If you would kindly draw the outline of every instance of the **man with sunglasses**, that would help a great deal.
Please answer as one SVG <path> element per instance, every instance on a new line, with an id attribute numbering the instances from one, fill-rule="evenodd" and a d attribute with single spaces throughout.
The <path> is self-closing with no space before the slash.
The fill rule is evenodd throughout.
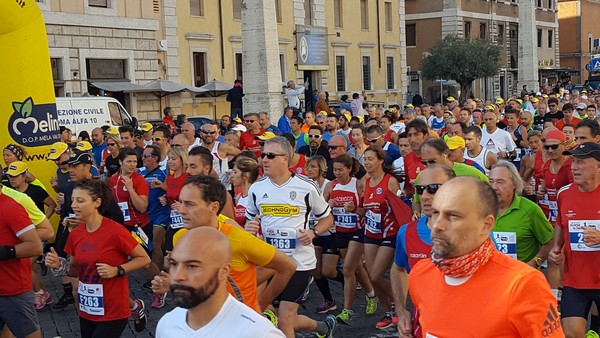
<path id="1" fill-rule="evenodd" d="M 329 152 L 329 156 L 330 158 L 327 162 L 327 170 L 325 176 L 328 180 L 332 181 L 335 180 L 335 176 L 333 172 L 333 159 L 334 159 L 342 155 L 347 154 L 347 145 L 348 147 L 347 139 L 342 135 L 334 135 L 331 139 L 327 147 Z M 366 174 L 366 170 L 362 164 L 360 164 L 356 158 L 352 159 L 357 162 L 358 170 L 354 176 L 360 181 Z"/>
<path id="2" fill-rule="evenodd" d="M 154 145 L 158 146 L 160 150 L 159 165 L 161 169 L 166 171 L 168 166 L 167 164 L 168 160 L 168 153 L 170 149 L 169 139 L 170 137 L 170 132 L 167 127 L 159 126 L 154 131 L 152 140 Z"/>
<path id="3" fill-rule="evenodd" d="M 336 319 L 330 315 L 323 321 L 316 321 L 302 315 L 298 315 L 298 309 L 310 284 L 312 271 L 316 266 L 315 252 L 312 240 L 320 234 L 330 229 L 333 223 L 330 207 L 324 199 L 318 187 L 309 179 L 301 175 L 297 175 L 289 171 L 288 166 L 293 154 L 293 148 L 284 137 L 275 137 L 266 141 L 263 152 L 261 155 L 265 177 L 251 185 L 248 194 L 250 200 L 247 207 L 245 229 L 251 233 L 257 233 L 260 227 L 266 242 L 272 245 L 293 259 L 297 265 L 296 271 L 278 298 L 279 304 L 279 328 L 289 337 L 294 337 L 295 331 L 316 331 L 319 337 L 330 337 L 335 327 Z M 312 210 L 317 221 L 314 230 L 310 230 L 308 220 Z"/>
<path id="4" fill-rule="evenodd" d="M 216 141 L 219 136 L 219 129 L 217 120 L 203 125 L 201 126 L 200 131 L 203 142 L 202 146 L 211 151 L 213 158 L 213 168 L 217 174 L 220 180 L 228 190 L 230 187 L 228 157 L 237 156 L 241 151 L 237 148 L 223 142 Z"/>
<path id="5" fill-rule="evenodd" d="M 261 153 L 258 140 L 254 137 L 264 134 L 267 130 L 262 127 L 259 120 L 259 114 L 255 113 L 249 113 L 244 116 L 244 120 L 247 131 L 241 133 L 240 138 L 240 150 L 249 150 L 253 152 L 258 158 Z"/>
<path id="6" fill-rule="evenodd" d="M 308 136 L 309 144 L 299 148 L 298 153 L 304 155 L 308 158 L 317 155 L 323 156 L 326 160 L 330 161 L 330 156 L 326 142 L 322 142 L 323 129 L 319 125 L 314 125 L 309 128 Z"/>
<path id="7" fill-rule="evenodd" d="M 422 171 L 420 177 L 421 184 L 415 187 L 417 193 L 421 196 L 422 210 L 422 215 L 419 219 L 403 225 L 399 230 L 396 239 L 396 249 L 394 257 L 394 262 L 390 271 L 390 277 L 395 306 L 395 310 L 398 317 L 398 323 L 397 327 L 400 337 L 411 334 L 411 316 L 406 308 L 408 288 L 407 282 L 408 274 L 413 266 L 420 260 L 429 258 L 431 253 L 431 237 L 430 223 L 431 219 L 433 198 L 439 187 L 455 176 L 454 172 L 446 166 L 435 164 Z"/>
<path id="8" fill-rule="evenodd" d="M 385 164 L 386 167 L 391 168 L 394 161 L 398 159 L 401 155 L 398 146 L 384 139 L 384 131 L 382 127 L 378 125 L 372 125 L 367 130 L 366 141 L 371 145 L 375 145 L 380 147 L 384 150 L 386 155 Z"/>
<path id="9" fill-rule="evenodd" d="M 550 117 L 555 125 L 559 120 L 564 118 L 563 112 L 559 110 L 559 101 L 557 98 L 553 97 L 548 99 L 548 106 L 549 110 L 544 117 L 545 119 Z"/>

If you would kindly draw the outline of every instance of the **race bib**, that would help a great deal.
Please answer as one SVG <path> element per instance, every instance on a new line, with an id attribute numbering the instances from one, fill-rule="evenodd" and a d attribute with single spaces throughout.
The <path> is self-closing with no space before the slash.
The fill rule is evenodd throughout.
<path id="1" fill-rule="evenodd" d="M 344 207 L 338 207 L 331 209 L 334 217 L 334 221 L 335 225 L 342 228 L 351 229 L 355 228 L 358 222 L 358 215 L 354 213 L 350 213 L 346 211 Z"/>
<path id="2" fill-rule="evenodd" d="M 105 313 L 104 307 L 103 286 L 102 284 L 86 284 L 80 281 L 79 284 L 78 289 L 79 305 L 80 311 L 84 312 L 90 315 L 99 316 L 103 316 Z"/>
<path id="3" fill-rule="evenodd" d="M 515 150 L 515 154 L 516 156 L 514 160 L 513 160 L 514 162 L 521 161 L 522 153 L 522 149 L 520 148 L 516 148 Z"/>
<path id="4" fill-rule="evenodd" d="M 517 238 L 515 232 L 493 232 L 493 237 L 495 241 L 496 245 L 498 251 L 511 257 L 517 260 Z"/>
<path id="5" fill-rule="evenodd" d="M 171 224 L 172 225 L 170 225 L 172 229 L 178 229 L 183 227 L 183 221 L 181 216 L 179 212 L 175 210 L 171 210 L 170 214 Z"/>
<path id="6" fill-rule="evenodd" d="M 569 232 L 570 246 L 572 251 L 600 251 L 600 245 L 596 245 L 591 247 L 586 245 L 584 239 L 584 229 L 587 227 L 595 228 L 596 230 L 600 230 L 600 220 L 569 220 L 568 227 L 569 225 Z"/>
<path id="7" fill-rule="evenodd" d="M 279 228 L 269 227 L 271 228 L 266 228 L 263 234 L 266 242 L 272 245 L 277 249 L 288 255 L 293 255 L 295 251 L 297 234 L 295 229 L 291 228 Z"/>
<path id="8" fill-rule="evenodd" d="M 548 201 L 549 209 L 549 221 L 552 222 L 556 222 L 556 221 L 558 214 L 558 209 L 557 202 L 555 201 Z"/>
<path id="9" fill-rule="evenodd" d="M 130 221 L 131 218 L 127 202 L 119 202 L 118 205 L 124 217 L 124 221 Z"/>
<path id="10" fill-rule="evenodd" d="M 368 210 L 365 215 L 365 224 L 366 230 L 372 233 L 381 233 L 381 214 L 375 213 L 370 210 Z"/>

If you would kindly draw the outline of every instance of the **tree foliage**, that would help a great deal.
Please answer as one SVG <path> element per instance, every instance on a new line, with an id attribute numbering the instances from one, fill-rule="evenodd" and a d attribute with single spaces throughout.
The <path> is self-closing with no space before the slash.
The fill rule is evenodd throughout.
<path id="1" fill-rule="evenodd" d="M 429 52 L 431 54 L 422 59 L 421 66 L 422 73 L 425 79 L 432 80 L 440 79 L 453 80 L 461 85 L 461 99 L 468 98 L 471 94 L 471 85 L 473 81 L 479 78 L 491 76 L 495 76 L 500 70 L 500 63 L 501 47 L 488 40 L 463 38 L 455 35 L 448 35 L 437 42 Z"/>

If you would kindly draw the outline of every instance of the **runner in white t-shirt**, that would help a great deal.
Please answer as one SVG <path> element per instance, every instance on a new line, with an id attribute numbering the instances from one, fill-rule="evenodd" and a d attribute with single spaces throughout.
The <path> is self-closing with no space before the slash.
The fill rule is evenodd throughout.
<path id="1" fill-rule="evenodd" d="M 516 145 L 509 133 L 501 129 L 497 128 L 497 118 L 494 112 L 486 112 L 484 115 L 484 121 L 486 128 L 482 130 L 482 137 L 480 143 L 482 147 L 492 152 L 498 156 L 498 158 L 509 159 L 514 156 L 516 156 Z"/>

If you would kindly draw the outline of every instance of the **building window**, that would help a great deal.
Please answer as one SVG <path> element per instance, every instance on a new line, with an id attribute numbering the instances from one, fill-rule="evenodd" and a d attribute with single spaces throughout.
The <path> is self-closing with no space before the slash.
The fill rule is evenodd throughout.
<path id="1" fill-rule="evenodd" d="M 498 33 L 497 31 L 498 43 L 501 45 L 505 44 L 504 43 L 504 25 L 498 25 Z"/>
<path id="2" fill-rule="evenodd" d="M 548 9 L 553 9 L 554 7 L 554 0 L 548 0 Z"/>
<path id="3" fill-rule="evenodd" d="M 199 87 L 206 84 L 207 72 L 206 73 L 207 67 L 207 53 L 203 52 L 193 52 L 193 60 L 194 72 L 193 70 L 194 78 L 194 86 Z"/>
<path id="4" fill-rule="evenodd" d="M 387 57 L 386 59 L 386 63 L 387 83 L 387 89 L 395 89 L 395 82 L 394 61 L 394 57 Z"/>
<path id="5" fill-rule="evenodd" d="M 537 0 L 537 6 L 538 8 L 542 8 L 543 6 L 543 0 Z"/>
<path id="6" fill-rule="evenodd" d="M 55 96 L 60 97 L 58 96 L 63 96 L 64 86 L 64 82 L 62 74 L 62 59 L 60 58 L 51 58 L 51 64 L 52 74 L 54 85 Z"/>
<path id="7" fill-rule="evenodd" d="M 343 27 L 343 13 L 342 0 L 334 0 L 334 26 L 339 28 Z"/>
<path id="8" fill-rule="evenodd" d="M 406 45 L 409 46 L 416 46 L 416 24 L 406 24 Z"/>
<path id="9" fill-rule="evenodd" d="M 361 29 L 366 30 L 370 29 L 369 28 L 369 21 L 368 14 L 369 16 L 368 9 L 368 1 L 366 0 L 360 0 L 361 23 Z"/>
<path id="10" fill-rule="evenodd" d="M 464 24 L 464 37 L 468 39 L 469 38 L 471 37 L 471 23 L 470 21 L 466 21 Z"/>
<path id="11" fill-rule="evenodd" d="M 480 23 L 480 27 L 479 36 L 480 39 L 486 39 L 486 35 L 487 27 L 485 23 Z"/>
<path id="12" fill-rule="evenodd" d="M 282 82 L 286 82 L 287 81 L 286 66 L 285 58 L 285 54 L 279 54 L 280 62 L 280 66 L 281 78 Z"/>
<path id="13" fill-rule="evenodd" d="M 390 2 L 385 2 L 385 23 L 386 31 L 392 31 L 392 20 L 393 22 L 392 15 L 392 3 Z"/>
<path id="14" fill-rule="evenodd" d="M 107 79 L 116 80 L 121 80 L 126 79 L 126 72 L 125 70 L 126 60 L 118 59 L 86 59 L 86 65 L 87 75 L 88 79 L 99 80 L 109 80 Z"/>
<path id="15" fill-rule="evenodd" d="M 235 53 L 235 65 L 236 75 L 236 79 L 241 81 L 243 78 L 243 62 L 242 53 Z"/>
<path id="16" fill-rule="evenodd" d="M 371 60 L 370 56 L 362 56 L 362 64 L 363 84 L 363 90 L 371 90 Z"/>
<path id="17" fill-rule="evenodd" d="M 190 0 L 190 15 L 193 16 L 204 16 L 204 11 L 203 0 Z"/>
<path id="18" fill-rule="evenodd" d="M 543 30 L 539 29 L 537 31 L 537 47 L 540 48 L 542 47 L 542 31 Z"/>
<path id="19" fill-rule="evenodd" d="M 276 16 L 277 23 L 282 23 L 281 8 L 281 1 L 279 0 L 275 0 L 275 4 Z"/>
<path id="20" fill-rule="evenodd" d="M 109 8 L 109 4 L 108 0 L 88 0 L 88 4 L 90 7 L 94 7 Z"/>
<path id="21" fill-rule="evenodd" d="M 242 0 L 232 0 L 233 12 L 233 19 L 240 20 L 241 20 L 241 4 Z"/>
<path id="22" fill-rule="evenodd" d="M 304 0 L 305 21 L 305 25 L 313 25 L 313 0 Z"/>
<path id="23" fill-rule="evenodd" d="M 342 92 L 346 91 L 345 66 L 345 56 L 336 56 L 336 91 L 338 92 Z"/>
<path id="24" fill-rule="evenodd" d="M 553 30 L 548 30 L 548 48 L 552 48 L 553 46 Z"/>

